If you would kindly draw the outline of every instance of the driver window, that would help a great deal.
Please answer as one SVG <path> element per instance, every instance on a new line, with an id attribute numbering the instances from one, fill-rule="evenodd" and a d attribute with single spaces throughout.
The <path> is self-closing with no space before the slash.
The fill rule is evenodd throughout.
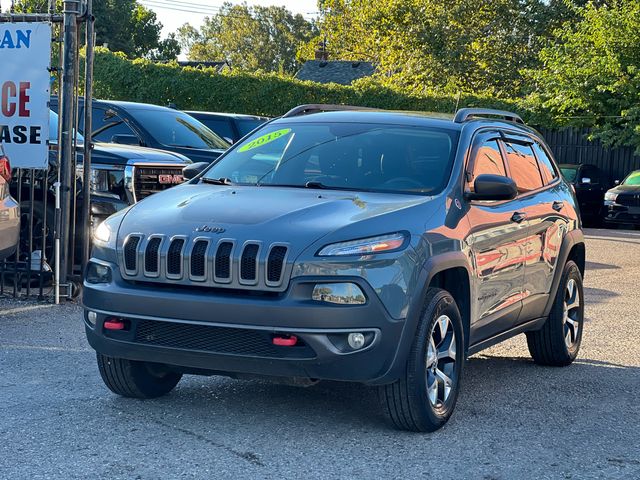
<path id="1" fill-rule="evenodd" d="M 499 147 L 497 140 L 485 141 L 478 149 L 472 166 L 472 176 L 468 183 L 467 188 L 468 191 L 474 191 L 474 181 L 479 175 L 488 174 L 506 176 L 505 166 Z"/>

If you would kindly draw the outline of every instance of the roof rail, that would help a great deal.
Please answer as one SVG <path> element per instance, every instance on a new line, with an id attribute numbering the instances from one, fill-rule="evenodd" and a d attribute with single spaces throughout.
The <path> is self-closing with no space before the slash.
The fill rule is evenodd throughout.
<path id="1" fill-rule="evenodd" d="M 518 114 L 511 112 L 501 110 L 478 108 L 462 108 L 457 111 L 453 121 L 456 123 L 462 123 L 471 119 L 478 117 L 492 116 L 501 117 L 505 120 L 516 123 L 524 124 L 524 122 Z"/>
<path id="2" fill-rule="evenodd" d="M 322 112 L 345 111 L 381 111 L 378 109 L 358 106 L 344 105 L 320 104 L 307 104 L 295 107 L 282 116 L 281 118 L 288 118 Z"/>

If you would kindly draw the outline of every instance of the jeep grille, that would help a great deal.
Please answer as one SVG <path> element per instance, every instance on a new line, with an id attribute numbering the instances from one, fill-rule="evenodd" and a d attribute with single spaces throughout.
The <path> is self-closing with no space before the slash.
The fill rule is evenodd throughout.
<path id="1" fill-rule="evenodd" d="M 282 291 L 286 289 L 288 245 L 281 243 L 266 245 L 259 241 L 238 242 L 233 239 L 220 239 L 197 237 L 190 239 L 184 236 L 176 236 L 131 234 L 126 238 L 121 251 L 121 272 L 124 279 L 129 280 L 210 287 L 218 287 L 272 291 Z"/>

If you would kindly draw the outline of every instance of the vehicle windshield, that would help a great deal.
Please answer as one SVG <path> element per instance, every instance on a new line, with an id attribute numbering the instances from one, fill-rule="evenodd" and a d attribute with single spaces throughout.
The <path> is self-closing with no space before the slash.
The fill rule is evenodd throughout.
<path id="1" fill-rule="evenodd" d="M 576 178 L 578 170 L 577 168 L 573 167 L 566 167 L 562 166 L 564 167 L 560 167 L 561 172 L 564 178 L 569 182 L 574 182 Z"/>
<path id="2" fill-rule="evenodd" d="M 457 144 L 458 132 L 454 130 L 409 126 L 374 124 L 330 123 L 276 123 L 262 128 L 240 144 L 207 171 L 204 180 L 228 179 L 233 183 L 243 185 L 282 186 L 423 194 L 436 194 L 444 188 L 449 178 Z"/>
<path id="3" fill-rule="evenodd" d="M 640 186 L 640 171 L 636 171 L 634 172 L 633 172 L 624 180 L 623 185 L 638 186 Z"/>
<path id="4" fill-rule="evenodd" d="M 49 110 L 49 144 L 58 144 L 58 125 L 59 119 L 58 114 L 51 110 Z M 77 144 L 84 144 L 84 137 L 79 132 L 77 135 Z"/>
<path id="5" fill-rule="evenodd" d="M 200 122 L 187 114 L 178 111 L 154 109 L 132 109 L 128 111 L 150 134 L 159 143 L 166 146 L 181 147 L 201 149 L 227 149 L 231 145 Z"/>

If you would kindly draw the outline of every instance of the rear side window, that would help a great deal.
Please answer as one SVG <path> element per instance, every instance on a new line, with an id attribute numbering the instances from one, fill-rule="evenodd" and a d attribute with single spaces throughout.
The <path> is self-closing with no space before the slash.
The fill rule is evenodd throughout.
<path id="1" fill-rule="evenodd" d="M 232 125 L 230 121 L 226 119 L 210 118 L 205 117 L 200 119 L 200 121 L 220 137 L 228 139 L 233 140 L 235 136 Z"/>
<path id="2" fill-rule="evenodd" d="M 533 146 L 534 151 L 537 158 L 544 182 L 546 184 L 553 182 L 558 176 L 558 175 L 549 156 L 542 146 L 536 142 Z"/>
<path id="3" fill-rule="evenodd" d="M 474 187 L 473 183 L 478 176 L 484 174 L 489 174 L 506 176 L 505 166 L 499 147 L 497 140 L 491 140 L 483 143 L 477 150 L 473 164 L 472 178 L 470 180 L 468 187 L 468 191 L 473 191 Z"/>
<path id="4" fill-rule="evenodd" d="M 540 170 L 531 146 L 515 143 L 505 142 L 506 160 L 508 164 L 511 177 L 515 182 L 520 193 L 524 193 L 538 189 L 543 186 L 543 182 Z"/>

